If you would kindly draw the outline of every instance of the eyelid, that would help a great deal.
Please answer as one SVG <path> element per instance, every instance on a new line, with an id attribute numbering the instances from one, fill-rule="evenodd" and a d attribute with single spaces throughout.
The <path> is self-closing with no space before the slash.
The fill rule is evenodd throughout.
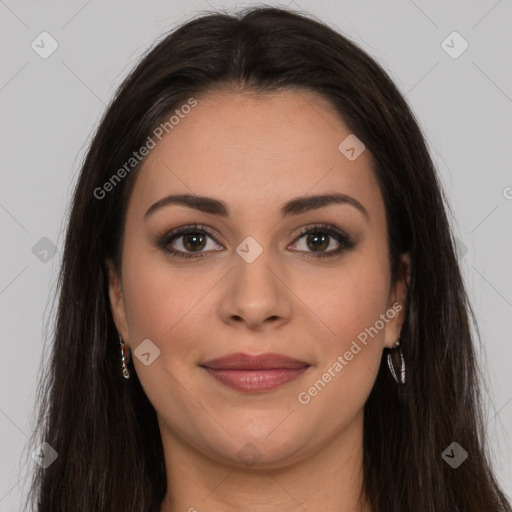
<path id="1" fill-rule="evenodd" d="M 188 232 L 197 231 L 203 231 L 211 237 L 216 243 L 221 244 L 216 238 L 217 237 L 216 230 L 205 225 L 197 223 L 192 223 L 170 229 L 164 228 L 156 233 L 156 240 L 169 239 L 173 237 L 171 236 L 185 234 Z"/>
<path id="2" fill-rule="evenodd" d="M 314 259 L 339 256 L 348 249 L 352 249 L 356 244 L 352 237 L 344 230 L 332 224 L 322 222 L 307 224 L 298 228 L 298 232 L 294 237 L 291 244 L 295 243 L 305 235 L 317 231 L 326 234 L 337 241 L 340 247 L 334 250 L 326 251 L 294 251 L 292 252 L 303 253 Z M 175 249 L 168 249 L 167 246 L 173 241 L 189 233 L 202 232 L 213 240 L 218 245 L 224 245 L 217 240 L 216 235 L 213 234 L 214 229 L 204 225 L 196 223 L 192 223 L 169 230 L 164 229 L 157 233 L 157 244 L 161 249 L 172 257 L 183 258 L 201 258 L 212 252 L 221 252 L 219 251 L 208 251 L 188 252 Z"/>
<path id="3" fill-rule="evenodd" d="M 305 225 L 299 229 L 299 233 L 295 237 L 292 243 L 302 238 L 304 235 L 316 232 L 325 233 L 336 240 L 340 247 L 334 250 L 322 252 L 308 251 L 295 251 L 317 259 L 323 257 L 338 256 L 347 250 L 354 248 L 356 245 L 356 240 L 344 230 L 335 225 L 323 222 Z"/>

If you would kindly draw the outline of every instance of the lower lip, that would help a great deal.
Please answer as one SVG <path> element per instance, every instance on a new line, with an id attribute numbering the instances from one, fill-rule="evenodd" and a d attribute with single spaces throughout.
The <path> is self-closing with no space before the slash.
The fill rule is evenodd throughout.
<path id="1" fill-rule="evenodd" d="M 251 370 L 219 369 L 215 369 L 204 367 L 206 371 L 221 383 L 235 390 L 246 392 L 259 392 L 271 390 L 294 380 L 306 371 L 310 367 L 304 367 L 292 369 Z"/>

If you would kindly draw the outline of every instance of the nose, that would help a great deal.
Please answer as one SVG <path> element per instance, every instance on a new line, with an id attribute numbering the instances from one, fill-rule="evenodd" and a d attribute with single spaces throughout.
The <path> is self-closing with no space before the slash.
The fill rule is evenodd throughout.
<path id="1" fill-rule="evenodd" d="M 227 276 L 224 290 L 220 303 L 220 313 L 224 322 L 231 324 L 240 328 L 244 326 L 252 330 L 260 330 L 268 328 L 274 329 L 290 321 L 292 308 L 290 283 L 286 282 L 289 277 L 285 270 L 277 267 L 277 263 L 273 261 L 267 251 L 263 251 L 255 260 L 250 263 L 237 255 L 234 262 L 234 266 Z"/>

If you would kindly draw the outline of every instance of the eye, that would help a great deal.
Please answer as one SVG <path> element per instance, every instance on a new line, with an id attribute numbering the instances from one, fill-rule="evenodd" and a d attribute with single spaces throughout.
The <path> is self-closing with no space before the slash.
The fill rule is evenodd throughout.
<path id="1" fill-rule="evenodd" d="M 203 226 L 196 224 L 168 232 L 158 240 L 158 246 L 165 252 L 177 257 L 184 258 L 192 258 L 203 257 L 205 254 L 201 251 L 207 247 L 208 238 L 215 242 L 211 244 L 214 251 L 216 247 L 222 249 L 221 245 L 217 243 L 215 239 L 208 229 Z M 173 248 L 172 244 L 176 244 Z"/>
<path id="2" fill-rule="evenodd" d="M 198 258 L 206 256 L 209 251 L 222 250 L 223 246 L 218 243 L 212 233 L 204 226 L 195 224 L 167 232 L 159 238 L 157 244 L 163 251 L 174 257 L 185 258 Z M 328 224 L 319 224 L 313 226 L 309 226 L 301 231 L 299 236 L 296 240 L 303 241 L 303 243 L 294 242 L 289 248 L 297 249 L 301 252 L 312 253 L 307 257 L 319 258 L 336 256 L 343 251 L 354 247 L 355 243 L 348 234 L 336 227 Z M 332 238 L 339 244 L 336 249 L 328 252 L 324 251 L 332 245 Z M 208 251 L 208 239 L 212 240 Z"/>
<path id="3" fill-rule="evenodd" d="M 351 249 L 355 246 L 355 242 L 351 239 L 349 235 L 334 226 L 327 224 L 318 224 L 320 225 L 310 226 L 302 230 L 300 235 L 297 240 L 304 239 L 302 244 L 294 243 L 291 247 L 297 248 L 304 247 L 306 248 L 305 252 L 312 252 L 312 257 L 317 258 L 336 256 L 346 249 Z M 338 244 L 338 248 L 327 252 L 324 251 L 332 245 L 331 240 L 334 238 Z M 311 248 L 311 251 L 306 250 Z"/>

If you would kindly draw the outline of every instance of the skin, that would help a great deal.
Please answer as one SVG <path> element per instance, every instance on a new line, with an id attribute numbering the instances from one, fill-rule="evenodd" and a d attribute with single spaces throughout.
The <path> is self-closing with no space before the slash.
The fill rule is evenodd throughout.
<path id="1" fill-rule="evenodd" d="M 396 301 L 405 306 L 409 262 L 404 256 L 398 281 L 391 282 L 384 203 L 372 167 L 372 157 L 367 149 L 355 161 L 349 161 L 337 147 L 351 133 L 327 100 L 309 91 L 288 90 L 262 96 L 227 91 L 197 98 L 199 104 L 149 153 L 131 194 L 126 217 L 121 274 L 109 262 L 110 298 L 115 325 L 130 348 L 138 378 L 158 414 L 169 488 L 160 512 L 297 511 L 370 511 L 357 502 L 361 487 L 363 408 L 375 380 L 384 347 L 393 347 L 403 323 L 404 306 L 306 405 L 298 402 L 298 394 L 308 390 L 351 345 L 358 335 L 377 321 Z M 300 378 L 270 391 L 248 394 L 225 387 L 197 365 L 204 361 L 235 352 L 255 353 L 280 352 L 312 365 Z M 206 235 L 200 250 L 205 257 L 185 259 L 170 256 L 157 246 L 158 233 L 196 223 L 211 229 L 215 240 Z M 368 212 L 368 217 L 349 204 L 337 204 L 280 219 L 279 207 L 293 197 L 334 192 L 345 193 L 360 202 Z M 144 213 L 155 202 L 172 193 L 212 196 L 226 202 L 232 215 L 224 217 L 178 205 L 168 205 L 144 219 Z M 315 254 L 337 250 L 339 243 L 331 236 L 328 247 L 318 250 L 298 229 L 323 222 L 339 227 L 354 239 L 356 246 L 331 257 L 315 259 Z M 160 349 L 160 355 L 147 367 L 132 352 L 146 338 Z M 264 250 L 251 264 L 238 255 L 235 249 L 250 235 Z M 246 443 L 254 444 L 257 462 L 252 464 L 240 460 L 238 453 Z M 170 244 L 176 249 L 195 254 L 183 235 Z"/>

